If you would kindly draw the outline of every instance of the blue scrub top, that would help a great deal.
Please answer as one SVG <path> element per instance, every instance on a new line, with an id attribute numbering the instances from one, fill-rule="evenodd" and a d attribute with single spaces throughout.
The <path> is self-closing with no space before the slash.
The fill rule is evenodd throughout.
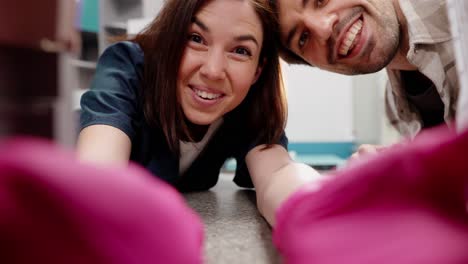
<path id="1" fill-rule="evenodd" d="M 232 157 L 236 159 L 237 165 L 234 181 L 238 186 L 251 188 L 253 185 L 245 161 L 245 156 L 253 147 L 264 143 L 258 142 L 246 133 L 248 128 L 244 125 L 240 111 L 235 110 L 225 115 L 223 124 L 214 134 L 203 150 L 183 175 L 179 174 L 179 158 L 170 151 L 162 129 L 150 127 L 144 117 L 142 105 L 140 86 L 142 82 L 144 54 L 139 45 L 133 42 L 126 41 L 117 43 L 107 48 L 99 59 L 94 79 L 89 90 L 81 97 L 81 105 L 80 130 L 91 125 L 102 124 L 112 126 L 119 129 L 129 136 L 132 146 L 130 159 L 146 168 L 156 176 L 173 185 L 181 191 L 195 191 L 206 190 L 214 186 L 218 179 L 221 167 L 227 159 Z M 286 148 L 288 141 L 284 133 L 279 143 Z"/>

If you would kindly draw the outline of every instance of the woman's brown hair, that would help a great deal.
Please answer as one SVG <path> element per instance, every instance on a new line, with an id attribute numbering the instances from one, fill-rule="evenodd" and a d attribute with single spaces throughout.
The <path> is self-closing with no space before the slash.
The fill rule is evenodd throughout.
<path id="1" fill-rule="evenodd" d="M 177 98 L 177 85 L 178 71 L 187 41 L 188 30 L 196 14 L 201 8 L 212 0 L 167 0 L 159 14 L 147 28 L 135 37 L 134 41 L 139 44 L 145 55 L 142 90 L 144 112 L 147 122 L 154 127 L 161 127 L 172 151 L 178 153 L 179 139 L 192 137 Z M 264 63 L 262 72 L 256 83 L 251 87 L 247 96 L 238 108 L 242 109 L 242 113 L 246 115 L 243 120 L 248 125 L 244 128 L 259 142 L 267 144 L 272 144 L 278 141 L 282 134 L 285 126 L 287 113 L 286 102 L 283 88 L 276 40 L 278 24 L 266 0 L 231 0 L 235 1 L 250 1 L 262 23 L 264 38 L 259 63 Z"/>

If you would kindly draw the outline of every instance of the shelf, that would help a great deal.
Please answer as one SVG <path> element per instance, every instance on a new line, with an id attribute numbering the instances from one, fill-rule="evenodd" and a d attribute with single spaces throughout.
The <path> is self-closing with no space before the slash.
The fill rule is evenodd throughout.
<path id="1" fill-rule="evenodd" d="M 104 25 L 104 29 L 106 33 L 106 34 L 114 36 L 125 35 L 127 32 L 127 22 L 119 22 L 115 21 L 115 22 Z"/>
<path id="2" fill-rule="evenodd" d="M 74 111 L 79 110 L 81 109 L 80 105 L 80 101 L 82 96 L 87 90 L 88 89 L 77 89 L 73 91 L 72 106 Z"/>
<path id="3" fill-rule="evenodd" d="M 141 0 L 112 0 L 111 3 L 115 8 L 117 10 L 124 14 L 127 13 L 131 12 L 131 10 L 137 10 L 141 9 L 142 5 L 142 4 Z"/>
<path id="4" fill-rule="evenodd" d="M 345 165 L 346 160 L 341 158 L 336 155 L 332 154 L 298 154 L 294 152 L 290 152 L 291 157 L 294 161 L 306 164 L 314 168 L 315 169 L 323 172 L 335 169 Z M 223 167 L 224 171 L 233 172 L 236 170 L 236 159 L 230 159 L 226 161 Z"/>
<path id="5" fill-rule="evenodd" d="M 92 70 L 96 69 L 97 63 L 92 61 L 87 61 L 75 59 L 72 59 L 70 62 L 72 66 L 78 67 L 80 68 Z"/>
<path id="6" fill-rule="evenodd" d="M 137 19 L 132 19 L 128 20 L 127 27 L 127 31 L 126 33 L 131 36 L 137 35 L 139 33 L 144 29 L 152 22 L 152 18 L 141 18 Z"/>

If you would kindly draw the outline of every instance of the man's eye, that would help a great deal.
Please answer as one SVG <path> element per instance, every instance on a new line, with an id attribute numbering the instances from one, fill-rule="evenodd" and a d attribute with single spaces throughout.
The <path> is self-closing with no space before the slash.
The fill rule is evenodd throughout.
<path id="1" fill-rule="evenodd" d="M 321 7 L 326 4 L 326 0 L 316 0 L 316 5 L 317 7 Z"/>
<path id="2" fill-rule="evenodd" d="M 251 52 L 248 49 L 240 47 L 238 48 L 237 48 L 233 51 L 237 54 L 248 56 L 251 56 Z"/>
<path id="3" fill-rule="evenodd" d="M 301 50 L 303 46 L 304 47 L 305 43 L 306 44 L 309 37 L 309 33 L 308 31 L 304 31 L 300 36 L 299 38 L 298 45 Z"/>
<path id="4" fill-rule="evenodd" d="M 192 34 L 190 35 L 189 36 L 189 41 L 192 41 L 198 43 L 203 43 L 203 38 L 200 36 L 196 34 Z"/>

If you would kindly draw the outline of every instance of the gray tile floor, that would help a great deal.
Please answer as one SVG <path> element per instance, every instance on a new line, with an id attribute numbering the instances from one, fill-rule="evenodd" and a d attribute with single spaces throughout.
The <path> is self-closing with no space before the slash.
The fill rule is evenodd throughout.
<path id="1" fill-rule="evenodd" d="M 251 190 L 239 188 L 232 180 L 233 174 L 222 173 L 216 186 L 210 190 L 205 192 L 191 193 L 185 194 L 188 203 L 201 217 L 205 225 L 205 256 L 207 264 L 230 263 L 257 263 L 261 264 L 280 263 L 280 257 L 272 243 L 271 236 L 271 228 L 258 212 L 255 201 L 255 192 Z"/>

